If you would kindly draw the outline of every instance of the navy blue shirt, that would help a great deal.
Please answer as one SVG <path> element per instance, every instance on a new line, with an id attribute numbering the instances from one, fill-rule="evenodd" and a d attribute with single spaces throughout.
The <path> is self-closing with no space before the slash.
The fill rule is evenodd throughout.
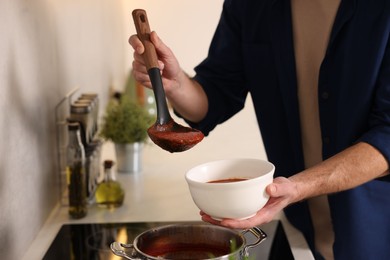
<path id="1" fill-rule="evenodd" d="M 189 122 L 192 126 L 201 130 L 206 134 L 241 110 L 249 93 L 252 98 L 259 126 L 268 158 L 276 167 L 276 176 L 290 176 L 305 169 L 301 143 L 292 25 L 290 0 L 225 0 L 220 20 L 211 44 L 207 58 L 195 68 L 196 74 L 195 78 L 203 87 L 209 99 L 209 110 L 204 120 L 196 124 Z M 318 84 L 318 93 L 323 159 L 327 158 L 360 141 L 366 142 L 376 147 L 390 162 L 390 0 L 342 0 L 334 23 L 325 57 L 321 65 Z M 373 180 L 354 189 L 330 195 L 329 200 L 335 235 L 334 253 L 336 259 L 390 259 L 390 184 L 387 177 L 379 180 Z M 291 205 L 284 211 L 291 222 L 303 232 L 311 248 L 314 246 L 312 225 L 306 201 Z M 232 132 L 233 138 L 240 138 L 240 133 Z"/>

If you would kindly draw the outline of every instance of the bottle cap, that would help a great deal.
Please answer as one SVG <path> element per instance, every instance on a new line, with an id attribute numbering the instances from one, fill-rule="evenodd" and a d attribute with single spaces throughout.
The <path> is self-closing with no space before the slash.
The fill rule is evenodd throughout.
<path id="1" fill-rule="evenodd" d="M 80 126 L 78 122 L 68 122 L 68 130 L 75 131 L 80 129 Z"/>
<path id="2" fill-rule="evenodd" d="M 104 168 L 111 168 L 113 166 L 114 162 L 111 160 L 105 160 L 104 163 Z"/>
<path id="3" fill-rule="evenodd" d="M 82 93 L 81 97 L 84 98 L 94 99 L 98 98 L 98 94 L 96 93 L 90 92 L 92 93 Z"/>
<path id="4" fill-rule="evenodd" d="M 91 106 L 89 104 L 83 103 L 75 103 L 71 105 L 71 113 L 80 114 L 89 113 L 91 110 Z"/>

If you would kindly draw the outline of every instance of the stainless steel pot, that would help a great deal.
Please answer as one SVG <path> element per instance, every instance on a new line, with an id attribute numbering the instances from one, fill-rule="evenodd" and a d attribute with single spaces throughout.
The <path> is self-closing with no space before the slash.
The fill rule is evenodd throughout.
<path id="1" fill-rule="evenodd" d="M 249 255 L 248 249 L 256 246 L 266 239 L 266 234 L 260 229 L 256 227 L 239 232 L 231 229 L 207 224 L 203 224 L 195 225 L 191 224 L 175 225 L 177 224 L 158 227 L 144 232 L 139 235 L 134 239 L 133 244 L 126 244 L 115 242 L 111 243 L 111 249 L 114 254 L 130 260 L 172 260 L 211 259 L 216 260 L 223 259 L 236 260 L 243 259 Z M 258 239 L 252 244 L 246 244 L 246 240 L 244 236 L 248 231 Z"/>

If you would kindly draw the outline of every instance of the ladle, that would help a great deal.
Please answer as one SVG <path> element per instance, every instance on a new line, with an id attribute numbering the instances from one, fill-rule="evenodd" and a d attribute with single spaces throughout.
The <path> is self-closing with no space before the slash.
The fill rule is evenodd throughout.
<path id="1" fill-rule="evenodd" d="M 191 148 L 202 140 L 205 137 L 201 131 L 178 124 L 173 120 L 169 112 L 160 72 L 158 65 L 157 53 L 153 44 L 150 40 L 150 29 L 146 11 L 141 9 L 135 9 L 132 13 L 138 37 L 144 45 L 145 50 L 143 56 L 145 60 L 145 64 L 150 78 L 157 106 L 157 120 L 147 131 L 149 136 L 155 144 L 170 152 L 179 152 L 187 150 Z"/>

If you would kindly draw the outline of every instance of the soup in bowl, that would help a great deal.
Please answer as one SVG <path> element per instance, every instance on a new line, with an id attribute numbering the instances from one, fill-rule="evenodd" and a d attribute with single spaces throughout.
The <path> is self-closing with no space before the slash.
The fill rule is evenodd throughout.
<path id="1" fill-rule="evenodd" d="M 202 164 L 195 167 L 186 172 L 185 177 L 189 187 L 190 193 L 194 202 L 198 208 L 215 219 L 219 220 L 225 218 L 240 219 L 244 219 L 252 217 L 265 205 L 269 198 L 265 190 L 266 186 L 272 183 L 275 169 L 274 165 L 268 161 L 257 159 L 248 159 L 230 159 L 214 161 Z"/>

